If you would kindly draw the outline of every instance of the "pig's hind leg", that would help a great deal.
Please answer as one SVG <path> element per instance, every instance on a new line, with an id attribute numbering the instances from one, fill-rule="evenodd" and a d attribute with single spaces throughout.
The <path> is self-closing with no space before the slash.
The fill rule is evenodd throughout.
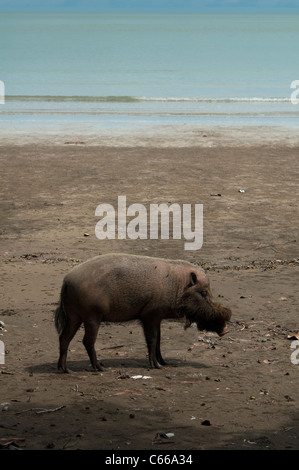
<path id="1" fill-rule="evenodd" d="M 79 328 L 82 322 L 80 318 L 69 321 L 64 329 L 60 335 L 59 340 L 60 350 L 60 354 L 58 364 L 58 368 L 67 373 L 71 372 L 67 367 L 67 356 L 68 348 L 69 344 Z"/>
<path id="2" fill-rule="evenodd" d="M 99 322 L 95 321 L 89 321 L 84 323 L 85 331 L 85 333 L 83 339 L 83 343 L 85 347 L 91 362 L 91 364 L 94 370 L 99 370 L 101 371 L 106 370 L 105 369 L 102 363 L 97 360 L 96 353 L 94 345 L 97 337 L 99 326 Z"/>

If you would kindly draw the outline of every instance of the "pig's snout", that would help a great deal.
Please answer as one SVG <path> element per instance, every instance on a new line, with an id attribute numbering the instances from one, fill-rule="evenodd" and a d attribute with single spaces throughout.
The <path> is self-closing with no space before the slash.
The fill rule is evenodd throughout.
<path id="1" fill-rule="evenodd" d="M 227 334 L 229 331 L 227 327 L 228 326 L 225 326 L 222 331 L 218 332 L 218 335 L 221 337 Z"/>
<path id="2" fill-rule="evenodd" d="M 220 336 L 218 337 L 222 337 L 227 334 L 229 330 L 226 324 L 230 322 L 231 314 L 231 310 L 218 304 L 214 312 L 214 314 L 218 319 L 218 327 L 215 328 L 215 332 Z"/>

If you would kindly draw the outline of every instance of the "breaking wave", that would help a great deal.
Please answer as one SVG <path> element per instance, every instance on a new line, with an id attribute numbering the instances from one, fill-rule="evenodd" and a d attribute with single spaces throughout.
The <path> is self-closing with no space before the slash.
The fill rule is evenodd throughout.
<path id="1" fill-rule="evenodd" d="M 240 103 L 244 102 L 251 103 L 249 102 L 260 103 L 277 103 L 290 102 L 290 98 L 255 97 L 242 97 L 220 98 L 189 97 L 145 97 L 123 96 L 55 96 L 47 95 L 43 96 L 39 95 L 36 96 L 32 95 L 13 95 L 4 97 L 8 101 L 35 102 L 82 102 L 125 103 L 159 102 L 171 102 L 208 103 Z"/>

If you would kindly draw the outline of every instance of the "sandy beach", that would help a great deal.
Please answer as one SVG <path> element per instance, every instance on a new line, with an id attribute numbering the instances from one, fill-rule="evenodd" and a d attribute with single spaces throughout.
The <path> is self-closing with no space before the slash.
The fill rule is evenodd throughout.
<path id="1" fill-rule="evenodd" d="M 0 150 L 1 184 L 1 216 L 0 239 L 1 272 L 0 339 L 5 344 L 5 363 L 0 366 L 1 411 L 0 426 L 0 446 L 8 448 L 10 443 L 28 450 L 65 449 L 134 450 L 295 449 L 299 449 L 299 413 L 298 366 L 290 338 L 299 331 L 298 310 L 299 259 L 298 244 L 298 138 L 278 130 L 260 132 L 251 128 L 244 130 L 200 130 L 172 139 L 164 133 L 129 139 L 93 138 L 82 135 L 63 135 L 32 139 L 20 135 L 3 138 Z M 162 353 L 171 365 L 160 370 L 149 369 L 142 329 L 138 323 L 101 325 L 96 345 L 97 353 L 108 369 L 102 373 L 92 373 L 82 341 L 82 328 L 71 342 L 68 360 L 73 373 L 65 375 L 57 370 L 58 339 L 53 320 L 63 278 L 76 264 L 96 255 L 115 251 L 187 260 L 203 267 L 209 276 L 214 296 L 232 309 L 233 315 L 228 334 L 221 338 L 211 333 L 199 332 L 193 327 L 185 331 L 180 322 L 164 322 L 162 328 Z M 95 235 L 95 208 L 102 203 L 117 205 L 118 195 L 126 195 L 128 204 L 137 203 L 147 206 L 152 203 L 203 204 L 203 247 L 196 251 L 184 251 L 184 240 L 98 240 Z"/>

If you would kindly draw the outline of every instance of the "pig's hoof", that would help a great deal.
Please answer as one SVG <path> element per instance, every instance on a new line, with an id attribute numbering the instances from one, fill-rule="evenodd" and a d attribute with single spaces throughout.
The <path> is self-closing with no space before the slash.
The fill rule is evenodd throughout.
<path id="1" fill-rule="evenodd" d="M 100 362 L 97 362 L 96 364 L 92 366 L 92 371 L 95 372 L 104 371 L 108 369 Z"/>
<path id="2" fill-rule="evenodd" d="M 164 365 L 163 365 L 158 362 L 156 362 L 152 364 L 151 367 L 151 368 L 162 369 Z"/>
<path id="3" fill-rule="evenodd" d="M 66 367 L 62 368 L 63 367 L 60 367 L 57 369 L 64 373 L 68 373 L 67 374 L 71 373 L 71 370 Z"/>
<path id="4" fill-rule="evenodd" d="M 71 372 L 67 367 L 65 364 L 61 364 L 60 361 L 57 366 L 57 369 L 65 373 L 69 373 Z"/>
<path id="5" fill-rule="evenodd" d="M 169 364 L 165 361 L 163 361 L 165 360 L 161 358 L 161 360 L 159 360 L 159 362 L 162 366 L 166 366 Z"/>

